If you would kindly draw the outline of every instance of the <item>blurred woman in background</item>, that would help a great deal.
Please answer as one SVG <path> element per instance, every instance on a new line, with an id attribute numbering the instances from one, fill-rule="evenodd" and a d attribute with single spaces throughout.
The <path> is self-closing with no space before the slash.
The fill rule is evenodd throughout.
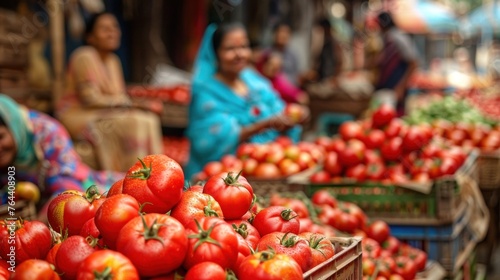
<path id="1" fill-rule="evenodd" d="M 120 60 L 113 52 L 119 47 L 121 34 L 117 20 L 112 14 L 102 13 L 94 16 L 88 24 L 85 36 L 86 45 L 75 50 L 70 59 L 67 76 L 67 88 L 58 105 L 57 116 L 61 122 L 65 125 L 73 139 L 90 141 L 94 147 L 101 169 L 105 170 L 126 171 L 135 163 L 137 158 L 150 154 L 162 153 L 161 134 L 161 126 L 159 118 L 155 113 L 160 113 L 162 109 L 161 103 L 133 103 L 127 94 Z"/>
<path id="2" fill-rule="evenodd" d="M 187 178 L 202 170 L 203 166 L 210 161 L 219 160 L 224 154 L 234 154 L 238 145 L 243 142 L 254 142 L 261 143 L 270 142 L 280 135 L 285 134 L 297 141 L 300 137 L 301 128 L 284 115 L 285 103 L 281 100 L 268 81 L 248 66 L 251 55 L 247 33 L 241 24 L 234 23 L 219 26 L 211 25 L 206 30 L 196 62 L 192 85 L 192 98 L 189 115 L 189 126 L 186 132 L 191 144 L 190 153 L 190 158 L 185 171 Z M 305 108 L 303 121 L 309 116 Z"/>

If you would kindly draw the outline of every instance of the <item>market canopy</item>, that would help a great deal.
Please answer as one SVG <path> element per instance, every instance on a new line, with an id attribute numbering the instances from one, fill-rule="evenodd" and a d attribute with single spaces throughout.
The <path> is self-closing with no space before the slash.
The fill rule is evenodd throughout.
<path id="1" fill-rule="evenodd" d="M 468 32 L 476 33 L 480 32 L 484 35 L 491 38 L 495 34 L 500 34 L 500 4 L 498 1 L 494 1 L 491 3 L 483 5 L 471 12 L 468 18 L 468 24 L 466 28 Z"/>
<path id="2" fill-rule="evenodd" d="M 409 33 L 417 34 L 432 33 L 447 33 L 455 31 L 459 26 L 457 18 L 453 11 L 447 7 L 438 3 L 432 2 L 425 0 L 399 0 L 390 5 L 390 12 L 393 14 L 394 20 L 397 26 Z"/>

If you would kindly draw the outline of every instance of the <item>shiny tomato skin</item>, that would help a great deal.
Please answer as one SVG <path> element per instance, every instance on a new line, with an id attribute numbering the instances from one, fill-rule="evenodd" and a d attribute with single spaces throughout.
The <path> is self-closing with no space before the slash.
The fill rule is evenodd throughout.
<path id="1" fill-rule="evenodd" d="M 51 264 L 46 261 L 37 259 L 30 259 L 23 262 L 17 267 L 16 266 L 15 271 L 12 275 L 12 280 L 23 280 L 27 279 L 36 280 L 57 280 L 61 279 L 57 273 L 52 269 Z"/>
<path id="2" fill-rule="evenodd" d="M 367 149 L 377 149 L 381 147 L 385 141 L 386 135 L 385 137 L 385 133 L 382 130 L 374 129 L 370 131 L 362 138 L 362 140 L 365 145 Z"/>
<path id="3" fill-rule="evenodd" d="M 287 233 L 274 232 L 263 236 L 257 245 L 257 251 L 261 251 L 270 250 L 271 247 L 274 252 L 281 254 L 285 254 L 293 258 L 300 266 L 303 271 L 307 271 L 311 266 L 312 256 L 312 252 L 306 240 L 299 238 L 297 234 Z"/>
<path id="4" fill-rule="evenodd" d="M 105 246 L 104 240 L 100 237 L 102 237 L 100 232 L 98 228 L 96 227 L 95 222 L 95 218 L 91 218 L 93 219 L 88 220 L 83 226 L 79 235 L 83 237 L 86 237 L 91 236 L 94 238 L 99 239 L 98 243 L 98 247 L 100 248 L 104 248 Z"/>
<path id="5" fill-rule="evenodd" d="M 361 124 L 356 122 L 349 121 L 341 124 L 339 128 L 339 133 L 344 140 L 346 141 L 352 139 L 361 139 L 363 130 Z"/>
<path id="6" fill-rule="evenodd" d="M 390 229 L 387 223 L 381 220 L 377 220 L 368 226 L 367 233 L 368 237 L 376 241 L 380 244 L 382 244 L 389 238 L 390 234 Z"/>
<path id="7" fill-rule="evenodd" d="M 253 190 L 251 186 L 245 178 L 239 174 L 222 172 L 209 179 L 204 186 L 204 193 L 212 196 L 219 204 L 226 219 L 240 219 L 249 209 L 253 199 Z"/>
<path id="8" fill-rule="evenodd" d="M 113 184 L 106 194 L 107 199 L 108 198 L 118 194 L 121 194 L 123 190 L 123 183 L 124 179 L 121 179 L 119 180 Z"/>
<path id="9" fill-rule="evenodd" d="M 338 153 L 331 151 L 333 152 L 328 152 L 324 160 L 323 166 L 324 170 L 328 172 L 331 176 L 337 176 L 341 175 L 342 171 L 342 166 L 339 161 L 339 158 Z"/>
<path id="10" fill-rule="evenodd" d="M 242 262 L 247 256 L 251 255 L 252 252 L 249 244 L 248 243 L 241 235 L 237 234 L 238 242 L 238 256 L 236 261 L 232 268 L 234 270 L 238 269 L 239 266 Z"/>
<path id="11" fill-rule="evenodd" d="M 114 279 L 121 280 L 139 280 L 140 278 L 137 270 L 129 259 L 119 252 L 105 249 L 107 250 L 100 250 L 93 253 L 86 258 L 81 265 L 78 271 L 76 280 L 93 280 L 96 278 L 95 273 L 103 273 L 106 269 L 110 269 L 110 273 Z"/>
<path id="12" fill-rule="evenodd" d="M 298 219 L 298 215 L 292 210 L 288 208 L 281 206 L 270 206 L 260 211 L 255 217 L 252 224 L 259 232 L 261 236 L 271 233 L 276 232 L 281 232 L 285 233 L 288 232 L 298 234 L 300 229 L 300 224 Z"/>
<path id="13" fill-rule="evenodd" d="M 352 139 L 347 142 L 346 147 L 344 150 L 339 153 L 339 160 L 342 165 L 343 166 L 347 167 L 351 167 L 359 164 L 363 162 L 364 160 L 364 154 L 366 150 L 366 148 L 364 144 L 360 140 Z"/>
<path id="14" fill-rule="evenodd" d="M 72 236 L 62 242 L 57 253 L 55 261 L 56 263 L 56 270 L 61 273 L 63 279 L 75 279 L 77 275 L 78 270 L 82 262 L 91 254 L 96 251 L 95 245 L 89 240 L 81 236 L 77 235 L 76 236 Z"/>
<path id="15" fill-rule="evenodd" d="M 10 261 L 14 261 L 18 264 L 29 259 L 45 259 L 51 247 L 52 240 L 49 228 L 43 223 L 39 221 L 31 221 L 23 220 L 9 221 L 5 220 L 0 222 L 0 257 L 5 260 Z M 14 260 L 10 257 L 12 247 L 14 247 L 14 251 L 15 255 Z M 14 234 L 14 239 L 11 238 L 11 233 Z"/>
<path id="16" fill-rule="evenodd" d="M 237 234 L 232 227 L 223 220 L 219 218 L 211 217 L 204 217 L 190 223 L 186 228 L 186 233 L 189 238 L 187 253 L 184 259 L 183 267 L 188 269 L 201 262 L 209 261 L 214 262 L 225 268 L 232 268 L 237 260 L 238 254 L 238 243 L 239 245 Z M 217 244 L 205 241 L 206 237 L 209 237 L 214 240 Z"/>
<path id="17" fill-rule="evenodd" d="M 227 221 L 227 223 L 231 225 L 237 234 L 244 238 L 244 239 L 252 249 L 255 249 L 257 244 L 261 237 L 257 229 L 251 224 L 248 221 L 244 220 L 233 220 L 231 221 Z"/>
<path id="18" fill-rule="evenodd" d="M 312 203 L 319 206 L 322 205 L 328 205 L 334 208 L 337 207 L 337 201 L 335 197 L 327 190 L 325 188 L 314 193 L 312 197 L 311 198 Z"/>
<path id="19" fill-rule="evenodd" d="M 329 239 L 325 235 L 314 233 L 309 232 L 305 232 L 300 234 L 299 233 L 299 237 L 307 241 L 311 252 L 311 260 L 310 267 L 305 270 L 307 271 L 311 269 L 324 262 L 335 255 L 335 248 Z"/>
<path id="20" fill-rule="evenodd" d="M 376 109 L 372 116 L 372 125 L 375 127 L 382 127 L 390 123 L 396 116 L 396 110 L 391 105 L 387 104 L 382 104 L 381 106 Z"/>
<path id="21" fill-rule="evenodd" d="M 136 162 L 127 172 L 123 184 L 123 193 L 131 195 L 141 204 L 147 203 L 142 210 L 147 213 L 167 213 L 181 198 L 185 183 L 183 170 L 179 164 L 174 160 L 167 156 L 162 154 L 156 155 L 146 155 L 143 159 Z"/>
<path id="22" fill-rule="evenodd" d="M 399 256 L 395 258 L 396 264 L 395 273 L 400 275 L 401 276 L 406 280 L 410 280 L 414 279 L 417 272 L 417 267 L 413 261 L 408 257 L 404 256 Z"/>
<path id="23" fill-rule="evenodd" d="M 127 223 L 121 230 L 116 241 L 117 251 L 126 256 L 135 266 L 142 277 L 151 277 L 169 273 L 175 270 L 181 266 L 187 252 L 188 240 L 184 226 L 173 217 L 163 214 L 150 213 L 145 215 L 134 218 Z"/>
<path id="24" fill-rule="evenodd" d="M 302 280 L 302 270 L 297 262 L 285 254 L 277 254 L 267 251 L 258 252 L 244 259 L 237 272 L 237 276 L 239 280 L 254 280 L 258 279 L 275 280 L 280 280 L 284 279 L 293 280 Z"/>
<path id="25" fill-rule="evenodd" d="M 402 147 L 403 142 L 402 138 L 398 137 L 394 137 L 384 144 L 381 149 L 381 154 L 383 158 L 387 161 L 397 161 L 401 159 L 403 154 L 403 145 Z"/>
<path id="26" fill-rule="evenodd" d="M 91 187 L 84 193 L 76 191 L 66 191 L 53 198 L 49 204 L 47 215 L 49 223 L 53 230 L 59 233 L 64 233 L 68 230 L 68 236 L 78 235 L 79 234 L 84 223 L 95 216 L 96 211 L 105 200 L 106 199 L 99 194 L 97 187 Z"/>
<path id="27" fill-rule="evenodd" d="M 226 270 L 216 263 L 212 262 L 202 262 L 195 265 L 190 269 L 188 271 L 183 280 L 226 280 L 227 275 Z"/>
<path id="28" fill-rule="evenodd" d="M 360 182 L 365 180 L 367 175 L 367 170 L 366 165 L 362 164 L 357 164 L 357 165 L 347 168 L 345 175 L 349 178 L 355 179 L 355 180 Z"/>
<path id="29" fill-rule="evenodd" d="M 179 203 L 172 209 L 170 215 L 175 218 L 185 226 L 189 224 L 195 219 L 207 216 L 223 218 L 223 213 L 221 208 L 218 202 L 209 194 L 189 191 L 184 192 Z"/>
<path id="30" fill-rule="evenodd" d="M 310 182 L 314 184 L 319 184 L 326 183 L 330 182 L 331 178 L 330 173 L 324 170 L 322 170 L 313 174 L 310 178 Z"/>
<path id="31" fill-rule="evenodd" d="M 138 201 L 133 197 L 127 194 L 118 194 L 106 199 L 96 213 L 94 220 L 95 220 L 95 224 L 108 248 L 116 250 L 116 240 L 122 228 L 131 220 L 139 216 L 139 209 L 140 207 Z"/>

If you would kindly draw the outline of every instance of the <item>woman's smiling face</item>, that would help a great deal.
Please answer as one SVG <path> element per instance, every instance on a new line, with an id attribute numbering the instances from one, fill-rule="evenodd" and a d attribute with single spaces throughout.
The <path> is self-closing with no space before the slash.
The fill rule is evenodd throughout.
<path id="1" fill-rule="evenodd" d="M 246 33 L 244 29 L 239 28 L 234 30 L 233 30 L 224 35 L 221 42 L 220 47 L 216 50 L 217 52 L 219 66 L 219 70 L 223 73 L 237 74 L 245 68 L 248 64 L 251 55 L 251 51 L 249 45 L 249 41 Z"/>
<path id="2" fill-rule="evenodd" d="M 7 167 L 14 162 L 15 157 L 17 153 L 17 150 L 15 142 L 12 134 L 8 128 L 4 125 L 0 125 L 0 168 L 5 168 Z"/>

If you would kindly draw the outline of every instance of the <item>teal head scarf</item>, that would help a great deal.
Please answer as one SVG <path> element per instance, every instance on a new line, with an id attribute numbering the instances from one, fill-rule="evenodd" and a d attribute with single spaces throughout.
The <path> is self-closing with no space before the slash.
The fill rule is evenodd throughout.
<path id="1" fill-rule="evenodd" d="M 28 110 L 18 104 L 11 98 L 4 94 L 0 94 L 0 116 L 4 121 L 12 135 L 16 144 L 17 152 L 14 163 L 16 166 L 23 167 L 33 167 L 38 161 L 34 146 L 33 144 L 34 138 L 32 126 L 28 118 Z"/>

